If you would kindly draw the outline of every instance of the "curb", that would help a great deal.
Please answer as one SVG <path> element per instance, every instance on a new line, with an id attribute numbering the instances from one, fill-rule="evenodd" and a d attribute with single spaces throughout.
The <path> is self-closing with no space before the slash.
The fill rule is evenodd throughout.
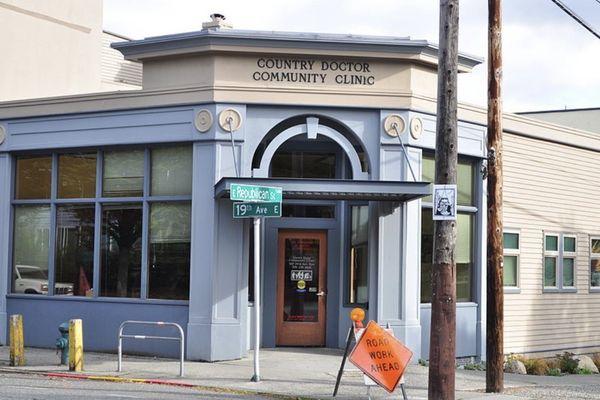
<path id="1" fill-rule="evenodd" d="M 273 399 L 290 400 L 307 400 L 312 398 L 306 397 L 259 391 L 244 389 L 227 388 L 189 383 L 157 379 L 135 378 L 129 378 L 107 375 L 90 375 L 83 373 L 69 373 L 25 370 L 18 370 L 7 368 L 0 368 L 0 372 L 7 373 L 31 375 L 44 376 L 49 378 L 62 379 L 87 380 L 100 381 L 116 383 L 128 383 L 147 384 L 180 387 L 216 393 L 232 394 L 254 396 L 261 396 Z"/>

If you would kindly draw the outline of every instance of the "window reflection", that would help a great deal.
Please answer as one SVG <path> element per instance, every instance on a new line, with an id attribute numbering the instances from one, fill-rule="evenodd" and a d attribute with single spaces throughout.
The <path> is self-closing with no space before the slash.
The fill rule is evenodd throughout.
<path id="1" fill-rule="evenodd" d="M 108 152 L 104 153 L 103 195 L 106 197 L 139 197 L 143 195 L 144 163 L 144 150 L 138 150 L 136 151 L 128 151 Z"/>
<path id="2" fill-rule="evenodd" d="M 369 209 L 368 205 L 362 205 L 360 206 L 354 206 L 350 207 L 351 232 L 350 237 L 349 266 L 349 303 L 368 303 L 368 213 Z"/>
<path id="3" fill-rule="evenodd" d="M 154 203 L 151 207 L 150 219 L 149 268 L 148 274 L 149 284 L 149 297 L 160 299 L 164 298 L 173 299 L 188 299 L 189 293 L 190 248 L 191 226 L 191 209 L 189 203 Z"/>
<path id="4" fill-rule="evenodd" d="M 458 213 L 457 218 L 457 236 L 455 256 L 456 262 L 456 291 L 457 301 L 462 302 L 467 302 L 472 301 L 472 294 L 473 244 L 473 214 Z M 431 303 L 432 288 L 431 273 L 433 265 L 433 238 L 434 224 L 432 218 L 432 209 L 424 208 L 422 212 L 421 247 L 421 303 Z"/>
<path id="5" fill-rule="evenodd" d="M 13 278 L 13 292 L 29 294 L 48 294 L 48 268 L 49 246 L 50 214 L 50 206 L 19 206 L 15 207 L 14 219 L 15 223 L 13 260 L 14 265 Z"/>
<path id="6" fill-rule="evenodd" d="M 142 207 L 140 203 L 136 205 L 112 205 L 103 207 L 102 220 L 101 267 L 101 296 L 122 297 L 140 297 L 142 229 Z"/>
<path id="7" fill-rule="evenodd" d="M 94 234 L 94 221 L 95 207 L 91 205 L 70 205 L 57 207 L 57 213 L 56 222 L 57 226 L 56 247 L 55 278 L 55 294 L 60 295 L 93 296 L 93 256 Z"/>
<path id="8" fill-rule="evenodd" d="M 191 194 L 192 186 L 192 149 L 189 145 L 184 147 L 170 147 L 155 149 L 152 150 L 151 190 L 153 196 L 176 195 L 184 195 Z"/>
<path id="9" fill-rule="evenodd" d="M 59 155 L 58 164 L 58 198 L 91 198 L 95 197 L 96 189 L 96 153 L 91 153 L 87 154 L 69 154 Z"/>
<path id="10" fill-rule="evenodd" d="M 49 199 L 51 194 L 51 180 L 52 156 L 28 156 L 17 158 L 16 165 L 15 195 L 16 199 Z"/>

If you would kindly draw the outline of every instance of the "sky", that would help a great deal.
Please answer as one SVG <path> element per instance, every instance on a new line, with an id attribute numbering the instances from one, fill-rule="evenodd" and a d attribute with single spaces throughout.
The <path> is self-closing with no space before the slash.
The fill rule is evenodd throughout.
<path id="1" fill-rule="evenodd" d="M 413 39 L 424 39 L 438 44 L 439 2 L 435 0 L 300 0 L 295 1 L 265 0 L 104 0 L 104 29 L 136 39 L 152 36 L 200 30 L 202 22 L 208 21 L 210 14 L 217 12 L 225 15 L 228 22 L 238 29 L 360 34 L 367 35 L 409 36 Z M 503 0 L 503 102 L 505 110 L 511 112 L 553 109 L 600 107 L 600 40 L 586 30 L 549 0 Z M 460 0 L 459 52 L 487 58 L 487 0 Z M 482 106 L 486 104 L 487 83 L 487 64 L 476 66 L 472 73 L 459 75 L 458 101 Z M 567 4 L 600 32 L 600 0 L 564 0 Z"/>

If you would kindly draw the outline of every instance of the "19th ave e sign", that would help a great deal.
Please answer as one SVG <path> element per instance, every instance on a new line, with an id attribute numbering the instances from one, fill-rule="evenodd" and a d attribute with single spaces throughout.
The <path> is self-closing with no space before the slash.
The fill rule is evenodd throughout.
<path id="1" fill-rule="evenodd" d="M 391 393 L 395 390 L 412 356 L 412 352 L 397 339 L 380 326 L 375 321 L 370 321 L 351 354 L 349 360 L 356 366 L 366 375 L 386 390 Z"/>
<path id="2" fill-rule="evenodd" d="M 266 217 L 281 217 L 281 203 L 278 202 L 272 203 L 244 202 L 235 202 L 233 205 L 233 218 L 243 218 Z"/>
<path id="3" fill-rule="evenodd" d="M 282 203 L 282 187 L 273 187 L 237 184 L 230 184 L 230 199 L 236 201 L 259 202 Z"/>

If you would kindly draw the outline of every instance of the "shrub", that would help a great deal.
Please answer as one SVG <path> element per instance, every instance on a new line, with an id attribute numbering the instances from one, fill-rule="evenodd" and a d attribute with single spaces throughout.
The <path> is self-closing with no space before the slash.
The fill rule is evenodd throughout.
<path id="1" fill-rule="evenodd" d="M 574 374 L 578 373 L 578 361 L 573 358 L 574 354 L 569 352 L 565 352 L 561 355 L 557 354 L 558 361 L 559 359 L 560 367 L 561 371 L 566 372 L 564 373 Z"/>
<path id="2" fill-rule="evenodd" d="M 544 359 L 527 359 L 523 361 L 525 366 L 527 373 L 533 375 L 546 375 L 549 369 L 547 363 Z"/>
<path id="3" fill-rule="evenodd" d="M 485 371 L 486 369 L 485 363 L 468 363 L 464 365 L 464 369 L 467 370 Z"/>
<path id="4" fill-rule="evenodd" d="M 582 375 L 591 375 L 593 372 L 588 368 L 577 368 L 576 373 Z"/>
<path id="5" fill-rule="evenodd" d="M 547 375 L 552 376 L 560 376 L 561 374 L 561 370 L 558 368 L 549 368 L 547 372 Z"/>

